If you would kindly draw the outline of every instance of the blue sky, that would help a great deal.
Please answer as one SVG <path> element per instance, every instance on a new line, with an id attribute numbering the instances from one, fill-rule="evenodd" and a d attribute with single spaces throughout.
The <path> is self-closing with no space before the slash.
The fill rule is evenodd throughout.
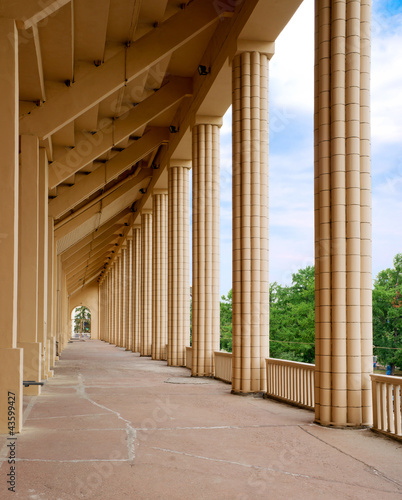
<path id="1" fill-rule="evenodd" d="M 275 54 L 270 64 L 270 280 L 285 284 L 291 283 L 291 274 L 300 268 L 313 264 L 314 255 L 313 200 L 313 49 L 314 39 L 313 14 L 314 0 L 305 0 L 277 41 Z M 382 269 L 392 266 L 392 257 L 402 249 L 402 0 L 373 0 L 372 31 L 372 77 L 371 86 L 373 226 L 373 278 Z M 220 293 L 225 294 L 231 287 L 231 109 L 224 117 L 224 124 L 221 130 L 221 235 L 220 239 L 221 251 Z"/>

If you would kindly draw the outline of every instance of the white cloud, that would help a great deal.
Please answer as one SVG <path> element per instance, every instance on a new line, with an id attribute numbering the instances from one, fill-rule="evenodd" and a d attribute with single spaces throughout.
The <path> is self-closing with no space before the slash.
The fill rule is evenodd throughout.
<path id="1" fill-rule="evenodd" d="M 402 136 L 402 99 L 401 95 L 402 83 L 402 14 L 387 19 L 379 16 L 373 18 L 372 55 L 372 75 L 371 84 L 372 106 L 372 139 L 374 143 L 399 144 Z"/>
<path id="2" fill-rule="evenodd" d="M 313 97 L 314 37 L 314 0 L 304 0 L 298 10 L 275 42 L 275 53 L 270 63 L 270 100 L 275 100 L 277 109 L 282 111 L 284 116 L 298 112 L 312 113 L 314 101 Z"/>

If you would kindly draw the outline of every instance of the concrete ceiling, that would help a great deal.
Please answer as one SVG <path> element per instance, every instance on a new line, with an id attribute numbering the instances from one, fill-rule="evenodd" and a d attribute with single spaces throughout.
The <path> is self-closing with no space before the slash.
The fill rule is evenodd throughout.
<path id="1" fill-rule="evenodd" d="M 235 50 L 237 38 L 273 43 L 302 0 L 250 0 L 222 2 L 215 0 L 11 0 L 0 4 L 0 16 L 15 18 L 19 29 L 20 109 L 20 134 L 34 134 L 40 138 L 40 145 L 46 149 L 49 161 L 49 212 L 55 219 L 57 250 L 68 273 L 68 290 L 72 293 L 90 281 L 98 279 L 115 257 L 132 224 L 139 222 L 140 208 L 149 206 L 153 187 L 166 188 L 166 167 L 171 159 L 191 159 L 191 140 L 190 127 L 195 115 L 222 116 L 231 104 L 231 70 L 229 61 Z M 207 76 L 199 76 L 197 69 L 200 64 L 212 69 Z M 176 126 L 177 133 L 168 132 L 171 125 Z M 103 231 L 108 237 L 100 238 Z"/>

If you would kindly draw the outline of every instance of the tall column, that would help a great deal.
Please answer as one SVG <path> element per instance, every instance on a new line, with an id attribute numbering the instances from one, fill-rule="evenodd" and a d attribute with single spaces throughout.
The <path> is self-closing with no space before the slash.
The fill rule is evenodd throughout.
<path id="1" fill-rule="evenodd" d="M 108 325 L 108 342 L 112 344 L 113 336 L 113 276 L 112 269 L 109 269 L 108 276 L 108 300 L 109 304 Z"/>
<path id="2" fill-rule="evenodd" d="M 56 316 L 55 322 L 56 326 L 56 343 L 57 347 L 56 352 L 57 356 L 59 356 L 63 348 L 62 343 L 62 280 L 61 256 L 57 254 L 57 249 L 55 244 L 56 266 L 56 306 L 55 310 Z"/>
<path id="3" fill-rule="evenodd" d="M 214 376 L 214 352 L 220 349 L 220 307 L 219 284 L 219 181 L 220 175 L 219 152 L 219 129 L 222 123 L 222 118 L 198 116 L 192 128 L 192 163 L 193 167 L 192 178 L 193 187 L 192 250 L 193 254 L 192 307 L 192 376 Z"/>
<path id="4" fill-rule="evenodd" d="M 48 378 L 48 374 L 50 367 L 49 360 L 49 347 L 47 331 L 47 322 L 48 268 L 48 172 L 48 162 L 45 148 L 40 148 L 39 153 L 39 222 L 38 275 L 38 320 L 37 324 L 38 340 L 42 344 L 41 361 L 42 371 L 41 378 L 45 380 Z"/>
<path id="5" fill-rule="evenodd" d="M 117 292 L 118 296 L 117 305 L 117 340 L 116 344 L 118 347 L 122 347 L 122 327 L 123 293 L 122 285 L 123 271 L 123 265 L 122 254 L 120 253 L 117 259 L 118 260 L 117 267 Z"/>
<path id="6" fill-rule="evenodd" d="M 47 271 L 48 284 L 47 285 L 48 289 L 47 300 L 47 328 L 48 350 L 48 358 L 49 356 L 48 364 L 49 368 L 48 373 L 49 378 L 53 376 L 53 372 L 52 367 L 54 366 L 56 354 L 54 318 L 55 288 L 55 281 L 54 277 L 55 273 L 54 240 L 54 221 L 53 217 L 48 217 L 48 248 Z"/>
<path id="7" fill-rule="evenodd" d="M 132 320 L 132 336 L 133 334 L 132 349 L 133 352 L 140 352 L 141 342 L 141 295 L 142 291 L 141 286 L 141 225 L 134 225 L 132 230 L 133 232 L 133 241 L 132 264 L 132 313 L 133 311 Z"/>
<path id="8" fill-rule="evenodd" d="M 133 343 L 133 282 L 132 275 L 133 253 L 133 239 L 132 230 L 130 230 L 127 239 L 127 316 L 126 333 L 127 337 L 126 344 L 126 350 L 132 351 Z"/>
<path id="9" fill-rule="evenodd" d="M 114 293 L 115 301 L 115 311 L 114 318 L 115 316 L 115 321 L 114 328 L 115 326 L 114 340 L 114 344 L 119 347 L 120 343 L 120 286 L 120 257 L 118 256 L 115 261 L 115 289 Z"/>
<path id="10" fill-rule="evenodd" d="M 105 323 L 104 330 L 104 342 L 109 342 L 109 317 L 110 309 L 109 288 L 109 272 L 107 272 L 104 277 L 103 283 L 104 287 L 104 306 L 103 304 L 105 317 L 104 319 Z"/>
<path id="11" fill-rule="evenodd" d="M 269 294 L 268 271 L 268 64 L 273 48 L 272 44 L 248 41 L 238 41 L 238 52 L 232 61 L 233 149 L 233 308 L 233 361 L 232 392 L 237 393 L 256 393 L 266 390 L 265 359 L 269 354 Z"/>
<path id="12" fill-rule="evenodd" d="M 170 162 L 168 170 L 168 344 L 167 361 L 169 366 L 186 366 L 186 346 L 190 346 L 190 313 L 189 244 L 189 170 L 191 166 L 191 161 L 181 160 L 175 160 Z"/>
<path id="13" fill-rule="evenodd" d="M 152 210 L 142 210 L 141 213 L 141 341 L 140 352 L 141 356 L 151 356 L 152 332 Z"/>
<path id="14" fill-rule="evenodd" d="M 128 331 L 127 327 L 128 307 L 128 292 L 127 259 L 127 245 L 125 242 L 122 247 L 121 254 L 121 264 L 122 262 L 121 271 L 121 347 L 127 348 L 127 335 Z"/>
<path id="15" fill-rule="evenodd" d="M 18 32 L 13 20 L 0 18 L 0 65 L 2 73 L 0 80 L 0 94 L 2 98 L 0 104 L 0 132 L 2 139 L 0 198 L 0 231 L 1 237 L 0 268 L 0 312 L 1 322 L 0 345 L 0 419 L 0 433 L 8 433 L 8 396 L 9 392 L 15 395 L 16 432 L 20 432 L 22 425 L 22 412 L 23 350 L 17 347 L 17 333 L 18 229 L 18 156 L 19 147 L 18 130 L 19 105 L 18 98 Z"/>
<path id="16" fill-rule="evenodd" d="M 108 318 L 108 323 L 107 342 L 110 343 L 112 342 L 112 311 L 113 313 L 112 306 L 112 274 L 110 269 L 109 268 L 107 275 L 107 296 Z"/>
<path id="17" fill-rule="evenodd" d="M 153 190 L 153 201 L 152 248 L 152 352 L 152 359 L 158 360 L 162 360 L 166 359 L 167 328 L 168 316 L 167 304 L 168 254 L 168 197 L 167 190 Z"/>
<path id="18" fill-rule="evenodd" d="M 113 263 L 111 267 L 110 274 L 110 297 L 111 303 L 110 326 L 110 338 L 109 342 L 114 345 L 115 333 L 115 320 L 114 322 L 115 314 L 115 263 Z"/>
<path id="19" fill-rule="evenodd" d="M 21 136 L 21 159 L 19 185 L 19 251 L 18 274 L 18 346 L 24 349 L 24 380 L 41 381 L 42 344 L 38 340 L 37 324 L 38 320 L 38 276 L 39 228 L 39 142 L 37 137 L 31 136 Z M 30 386 L 24 389 L 24 394 L 31 395 L 39 395 L 41 386 Z"/>
<path id="20" fill-rule="evenodd" d="M 343 0 L 336 2 L 316 0 L 315 50 L 315 237 L 316 333 L 315 413 L 316 421 L 324 425 L 345 426 L 370 425 L 372 420 L 370 382 L 369 374 L 372 370 L 371 300 L 371 222 L 369 81 L 370 71 L 370 0 Z"/>

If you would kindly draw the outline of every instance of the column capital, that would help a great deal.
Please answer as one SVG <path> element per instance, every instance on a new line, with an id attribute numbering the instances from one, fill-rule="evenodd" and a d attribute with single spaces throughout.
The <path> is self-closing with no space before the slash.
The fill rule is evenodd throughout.
<path id="1" fill-rule="evenodd" d="M 127 240 L 129 241 L 133 239 L 133 228 L 130 228 L 130 229 L 127 234 L 126 239 Z"/>
<path id="2" fill-rule="evenodd" d="M 168 168 L 181 167 L 189 169 L 193 168 L 192 167 L 192 160 L 178 159 L 170 159 L 170 160 L 168 164 Z"/>
<path id="3" fill-rule="evenodd" d="M 200 125 L 215 125 L 219 127 L 219 128 L 222 126 L 223 122 L 223 117 L 221 116 L 199 115 L 195 115 L 191 121 L 190 125 L 191 129 L 195 126 Z"/>
<path id="4" fill-rule="evenodd" d="M 142 208 L 140 212 L 141 217 L 142 215 L 151 214 L 152 216 L 152 209 L 148 208 Z"/>
<path id="5" fill-rule="evenodd" d="M 141 230 L 141 224 L 137 223 L 138 224 L 133 224 L 132 229 L 133 234 L 135 230 Z"/>
<path id="6" fill-rule="evenodd" d="M 161 195 L 168 194 L 168 189 L 166 188 L 154 188 L 152 192 L 153 197 L 154 196 L 157 195 Z"/>
<path id="7" fill-rule="evenodd" d="M 246 52 L 258 52 L 267 55 L 268 59 L 271 59 L 275 52 L 275 42 L 271 42 L 255 40 L 242 39 L 238 39 L 235 47 L 233 51 L 233 57 L 238 54 Z"/>

